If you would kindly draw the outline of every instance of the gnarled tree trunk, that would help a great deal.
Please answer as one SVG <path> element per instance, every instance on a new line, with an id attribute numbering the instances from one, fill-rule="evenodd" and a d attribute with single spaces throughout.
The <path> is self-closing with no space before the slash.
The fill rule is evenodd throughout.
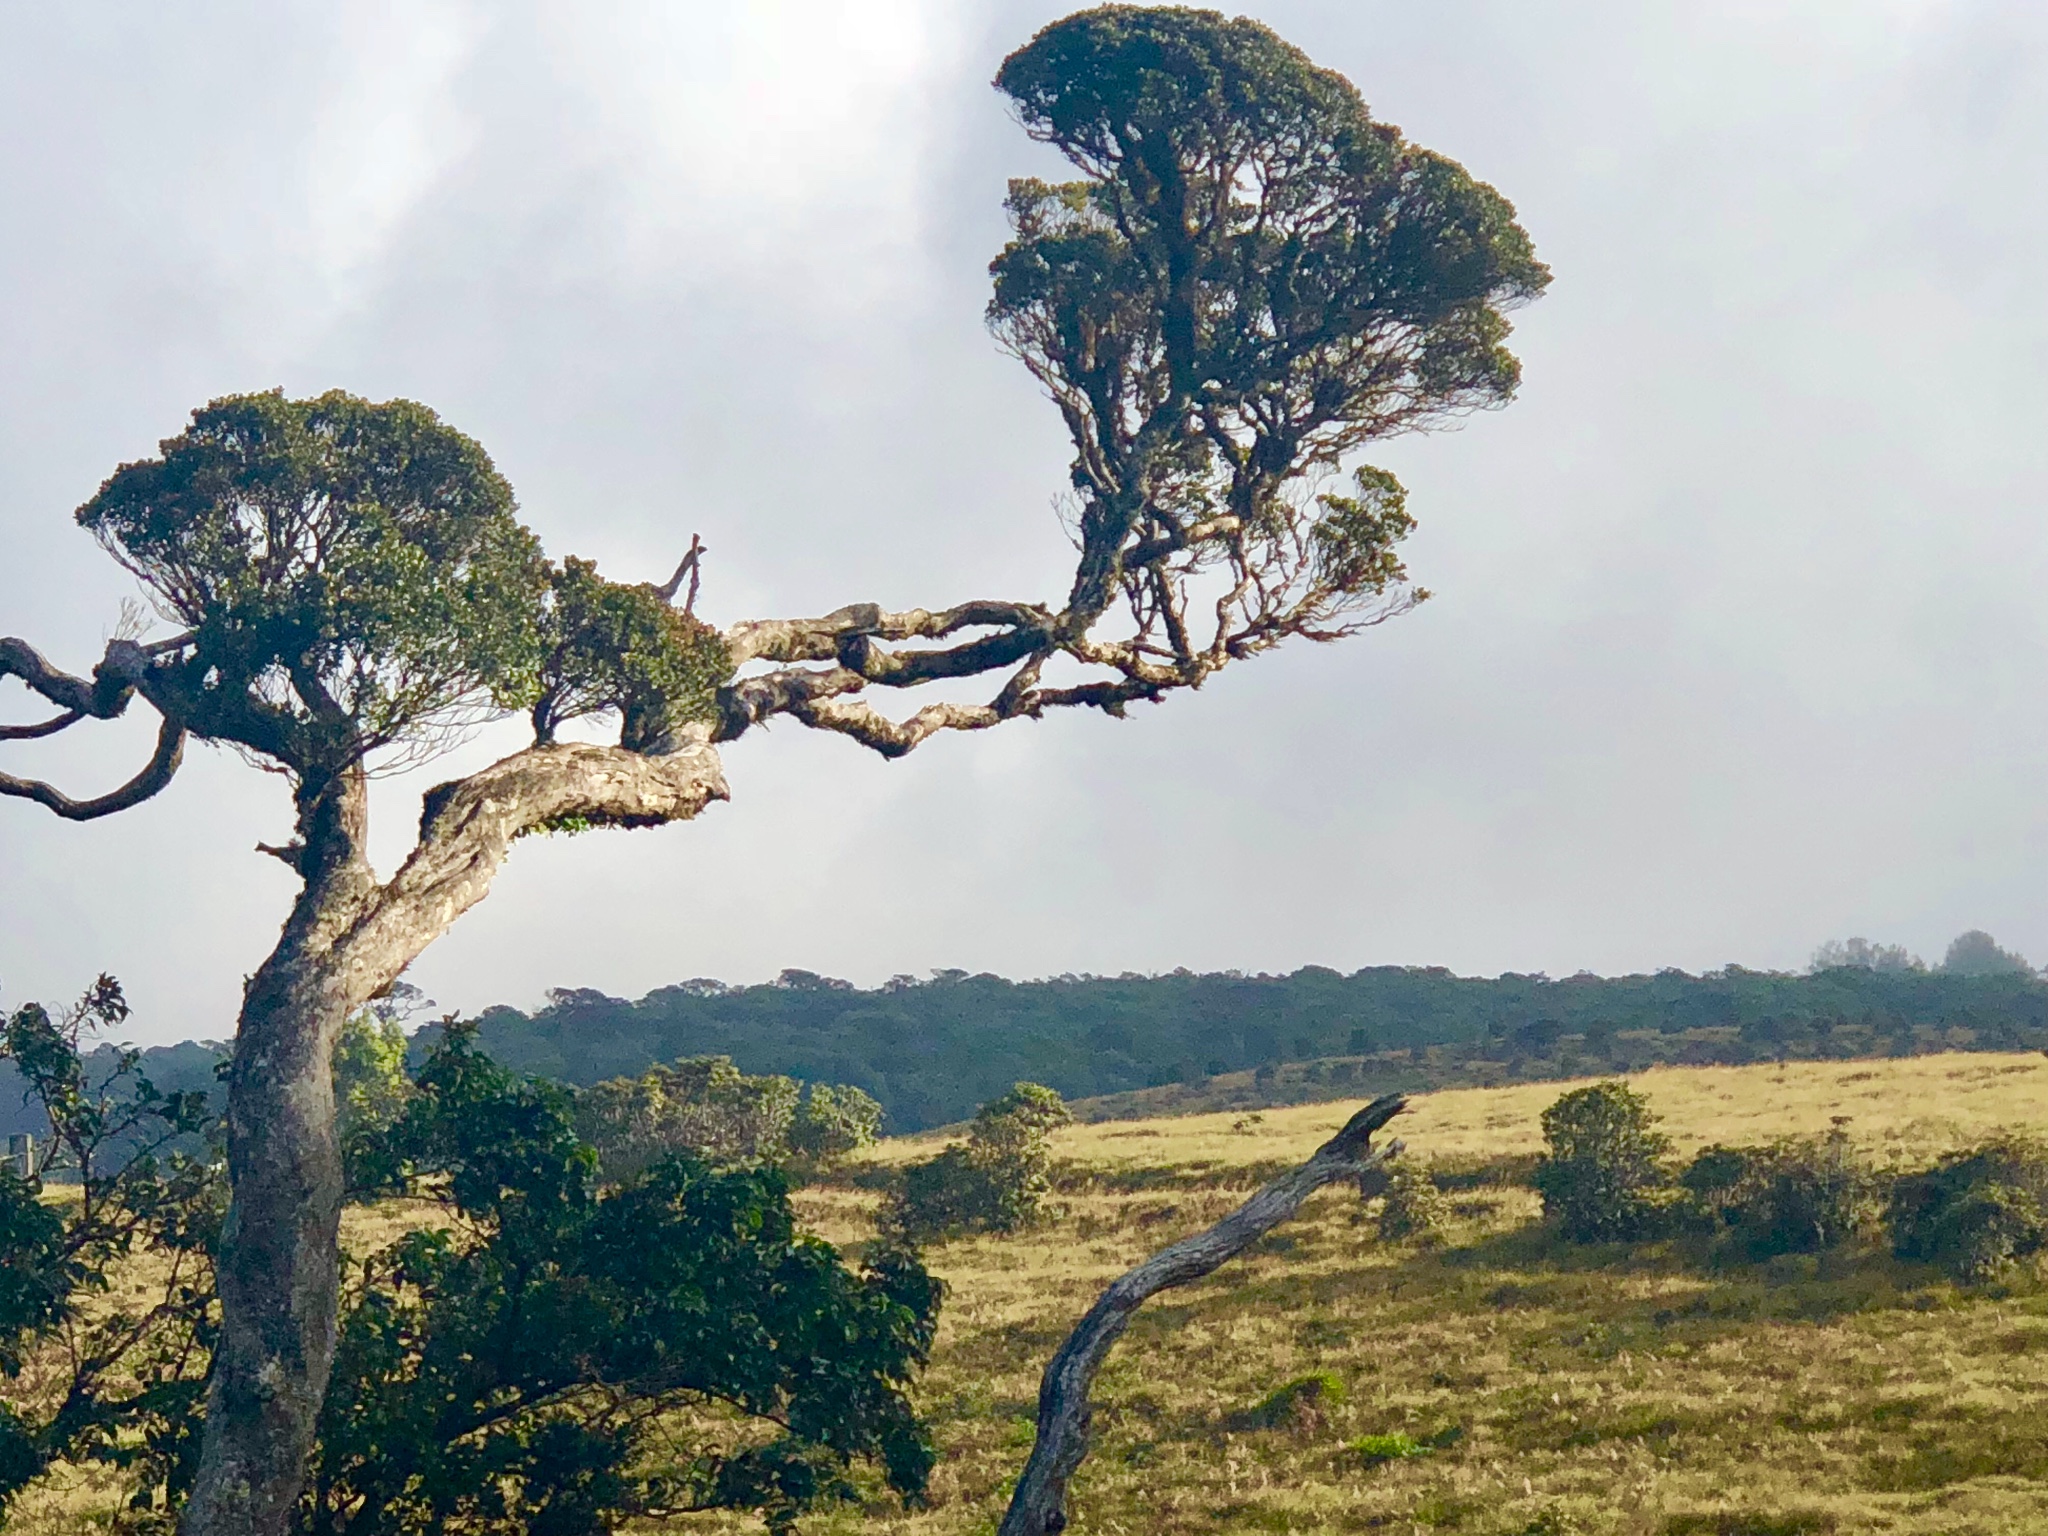
<path id="1" fill-rule="evenodd" d="M 338 1228 L 344 1191 L 331 1074 L 333 1046 L 348 1015 L 386 990 L 415 958 L 484 895 L 518 835 L 570 815 L 614 825 L 656 825 L 692 817 L 727 792 L 718 759 L 699 728 L 671 752 L 657 757 L 577 743 L 532 748 L 427 796 L 419 845 L 390 882 L 377 884 L 364 856 L 368 803 L 360 769 L 348 769 L 300 801 L 299 842 L 279 853 L 307 882 L 278 946 L 246 988 L 229 1081 L 229 1165 L 233 1198 L 218 1267 L 224 1329 L 216 1355 L 199 1473 L 179 1525 L 181 1536 L 283 1536 L 292 1528 L 335 1349 L 339 1293 Z"/>
<path id="2" fill-rule="evenodd" d="M 1035 1444 L 999 1530 L 999 1536 L 1053 1536 L 1067 1527 L 1066 1490 L 1089 1448 L 1091 1417 L 1089 1391 L 1100 1365 L 1139 1307 L 1155 1293 L 1204 1277 L 1296 1213 L 1310 1194 L 1332 1181 L 1357 1180 L 1364 1193 L 1386 1162 L 1402 1150 L 1398 1140 L 1379 1150 L 1371 1149 L 1369 1136 L 1403 1110 L 1407 1100 L 1399 1094 L 1384 1096 L 1362 1109 L 1303 1165 L 1271 1181 L 1220 1222 L 1159 1252 L 1108 1287 L 1054 1356 L 1042 1377 Z"/>

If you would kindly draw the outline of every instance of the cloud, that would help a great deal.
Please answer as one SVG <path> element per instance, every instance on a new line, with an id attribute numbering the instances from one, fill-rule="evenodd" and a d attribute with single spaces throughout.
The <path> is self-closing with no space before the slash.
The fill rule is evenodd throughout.
<path id="1" fill-rule="evenodd" d="M 2036 5 L 1910 1 L 1713 6 L 1277 0 L 1255 11 L 1358 84 L 1378 112 L 1514 197 L 1559 281 L 1519 322 L 1523 399 L 1454 433 L 1387 446 L 1422 521 L 1410 562 L 1439 600 L 1356 643 L 1269 658 L 1130 723 L 1069 719 L 935 744 L 894 765 L 783 725 L 729 752 L 735 800 L 687 828 L 522 845 L 496 895 L 428 956 L 419 979 L 447 1005 L 533 999 L 548 984 L 633 992 L 690 974 L 762 978 L 790 964 L 866 980 L 943 965 L 1004 971 L 1439 962 L 1475 971 L 1801 963 L 1820 939 L 1860 932 L 1934 954 L 1966 926 L 2047 955 L 2043 584 L 2048 574 L 2048 312 L 2037 281 L 2048 164 L 2048 21 Z M 1068 552 L 1049 505 L 1067 463 L 1057 417 L 979 326 L 1005 176 L 1047 169 L 985 84 L 1002 54 L 1059 12 L 1051 4 L 733 3 L 688 6 L 70 7 L 0 17 L 0 188 L 20 233 L 0 251 L 0 622 L 84 663 L 126 587 L 62 514 L 212 393 L 275 384 L 421 397 L 491 447 L 548 543 L 628 576 L 662 575 L 694 531 L 712 546 L 705 603 L 718 617 L 1057 592 Z M 284 872 L 245 850 L 283 830 L 280 786 L 204 752 L 168 798 L 120 823 L 81 831 L 0 808 L 0 976 L 10 997 L 67 991 L 106 966 L 130 979 L 154 1035 L 216 1034 L 284 910 Z M 137 725 L 36 760 L 111 782 L 147 735 Z M 428 773 L 381 789 L 379 858 L 392 859 Z"/>

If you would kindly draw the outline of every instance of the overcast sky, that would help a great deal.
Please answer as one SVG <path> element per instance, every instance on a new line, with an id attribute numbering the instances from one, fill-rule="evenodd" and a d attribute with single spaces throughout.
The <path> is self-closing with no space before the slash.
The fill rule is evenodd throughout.
<path id="1" fill-rule="evenodd" d="M 1374 110 L 1512 197 L 1557 281 L 1519 320 L 1521 399 L 1452 433 L 1385 446 L 1420 519 L 1409 564 L 1438 600 L 1363 639 L 1269 656 L 1125 722 L 1075 716 L 935 742 L 893 765 L 786 723 L 727 749 L 733 801 L 680 828 L 523 842 L 492 895 L 414 969 L 444 1007 L 533 1002 L 551 985 L 633 994 L 691 975 L 756 981 L 792 965 L 862 981 L 951 966 L 1008 974 L 1437 963 L 1470 973 L 1801 965 L 1821 940 L 1861 933 L 1932 956 L 1966 926 L 2048 960 L 2048 518 L 2048 198 L 2048 9 L 2035 0 L 1301 1 L 1251 11 L 1357 84 Z M 0 624 L 84 670 L 133 589 L 69 517 L 116 463 L 145 455 L 207 397 L 268 386 L 420 398 L 490 448 L 551 552 L 593 555 L 618 579 L 660 579 L 696 531 L 712 549 L 701 607 L 716 619 L 1064 593 L 1066 547 L 1051 508 L 1068 456 L 1055 412 L 980 326 L 1005 176 L 1049 169 L 986 85 L 1002 55 L 1063 7 L 936 0 L 633 4 L 71 4 L 0 6 Z M 251 846 L 287 833 L 284 783 L 201 748 L 166 795 L 86 828 L 0 800 L 0 1004 L 72 992 L 103 968 L 129 982 L 142 1039 L 228 1034 L 242 978 L 275 940 L 289 878 Z M 147 756 L 147 721 L 2 750 L 6 766 L 97 792 Z M 379 789 L 386 866 L 441 765 Z M 456 765 L 516 745 L 516 733 L 475 742 Z M 34 713 L 9 684 L 5 719 Z"/>

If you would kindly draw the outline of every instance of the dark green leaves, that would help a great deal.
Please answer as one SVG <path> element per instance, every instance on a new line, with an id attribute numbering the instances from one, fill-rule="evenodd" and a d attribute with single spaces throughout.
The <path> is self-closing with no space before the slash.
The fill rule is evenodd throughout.
<path id="1" fill-rule="evenodd" d="M 678 725 L 715 716 L 717 688 L 732 672 L 726 650 L 715 629 L 676 609 L 652 586 L 619 584 L 600 577 L 592 563 L 571 557 L 551 577 L 553 594 L 544 628 L 548 640 L 540 696 L 532 711 L 537 740 L 551 740 L 558 725 L 572 718 L 615 711 L 623 718 L 622 744 L 635 751 L 665 751 Z"/>
<path id="2" fill-rule="evenodd" d="M 1365 585 L 1329 588 L 1303 569 L 1300 481 L 1328 475 L 1365 442 L 1507 400 L 1520 378 L 1503 312 L 1540 294 L 1549 278 L 1505 199 L 1455 164 L 1374 121 L 1352 86 L 1254 22 L 1205 11 L 1111 5 L 1057 21 L 1004 62 L 995 84 L 1011 97 L 1028 132 L 1063 152 L 1085 178 L 1071 183 L 1013 182 L 1008 203 L 1015 237 L 994 262 L 990 326 L 1050 389 L 1074 437 L 1085 561 L 1074 601 L 1094 616 L 1118 579 L 1133 581 L 1138 620 L 1178 598 L 1131 570 L 1182 555 L 1174 578 L 1225 563 L 1239 582 L 1296 595 L 1250 616 L 1248 650 L 1289 631 L 1333 638 L 1332 615 L 1379 597 L 1400 568 L 1381 559 L 1324 561 L 1320 574 Z M 1170 637 L 1185 673 L 1200 670 L 1185 641 Z"/>
<path id="3" fill-rule="evenodd" d="M 931 1346 L 939 1289 L 911 1257 L 890 1254 L 858 1274 L 829 1245 L 798 1232 L 782 1175 L 770 1168 L 724 1171 L 674 1158 L 615 1188 L 599 1190 L 591 1151 L 575 1136 L 562 1091 L 512 1077 L 475 1052 L 469 1032 L 454 1028 L 423 1070 L 389 1147 L 417 1193 L 442 1195 L 455 1226 L 412 1233 L 371 1261 L 346 1312 L 323 1422 L 311 1516 L 316 1528 L 337 1532 L 598 1532 L 624 1515 L 717 1507 L 761 1508 L 779 1528 L 803 1508 L 843 1492 L 855 1457 L 880 1460 L 892 1486 L 909 1494 L 923 1488 L 932 1452 L 904 1391 Z"/>
<path id="4" fill-rule="evenodd" d="M 276 392 L 222 398 L 194 413 L 189 430 L 160 444 L 160 457 L 123 466 L 78 513 L 79 521 L 148 585 L 167 615 L 195 635 L 183 667 L 198 730 L 264 751 L 333 764 L 456 722 L 475 708 L 526 706 L 535 697 L 541 652 L 539 627 L 547 574 L 535 537 L 515 518 L 512 491 L 479 445 L 413 401 L 374 403 L 337 391 L 303 401 Z"/>

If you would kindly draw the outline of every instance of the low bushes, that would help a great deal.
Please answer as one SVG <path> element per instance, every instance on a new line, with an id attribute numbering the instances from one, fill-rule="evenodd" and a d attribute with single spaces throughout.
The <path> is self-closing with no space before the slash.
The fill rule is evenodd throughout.
<path id="1" fill-rule="evenodd" d="M 1377 1227 L 1379 1239 L 1386 1242 L 1415 1241 L 1426 1243 L 1440 1239 L 1450 1219 L 1450 1204 L 1427 1167 L 1398 1160 L 1390 1166 Z"/>
<path id="2" fill-rule="evenodd" d="M 1566 1093 L 1541 1114 L 1547 1151 L 1532 1180 L 1543 1197 L 1545 1216 L 1567 1240 L 1575 1242 L 1630 1241 L 1655 1235 L 1664 1228 L 1670 1201 L 1665 1191 L 1669 1181 L 1659 1161 L 1670 1143 L 1655 1127 L 1657 1119 L 1642 1096 L 1623 1083 L 1610 1081 Z"/>
<path id="3" fill-rule="evenodd" d="M 814 1084 L 803 1090 L 788 1076 L 742 1074 L 726 1056 L 703 1056 L 654 1067 L 641 1076 L 603 1081 L 574 1095 L 576 1132 L 597 1150 L 605 1177 L 614 1180 L 632 1179 L 666 1157 L 684 1154 L 721 1167 L 780 1165 L 816 1166 L 874 1141 L 881 1118 L 880 1104 L 857 1088 Z"/>
<path id="4" fill-rule="evenodd" d="M 1895 1180 L 1887 1206 L 1886 1221 L 1895 1255 L 1937 1264 L 1964 1280 L 1981 1280 L 2048 1247 L 2048 1145 L 2030 1138 L 2005 1137 L 1944 1158 L 1927 1170 Z"/>
<path id="5" fill-rule="evenodd" d="M 1882 1175 L 1861 1155 L 1840 1123 L 1825 1134 L 1745 1147 L 1714 1145 L 1699 1152 L 1673 1181 L 1661 1160 L 1668 1145 L 1644 1099 L 1622 1083 L 1610 1082 L 1564 1094 L 1542 1114 L 1547 1151 L 1531 1179 L 1544 1198 L 1545 1215 L 1562 1238 L 1575 1243 L 1638 1241 L 1687 1231 L 1721 1238 L 1749 1259 L 1826 1251 L 1881 1227 L 1895 1257 L 1934 1264 L 1963 1281 L 1981 1281 L 2048 1251 L 2048 1141 L 2009 1135 L 1948 1155 L 1921 1172 Z M 1417 1189 L 1391 1190 L 1381 1235 L 1396 1239 L 1427 1228 L 1405 1202 L 1428 1198 Z"/>
<path id="6" fill-rule="evenodd" d="M 1012 1232 L 1033 1224 L 1040 1218 L 1050 1186 L 1051 1160 L 1045 1136 L 1072 1118 L 1059 1094 L 1041 1085 L 1019 1082 L 1006 1094 L 981 1106 L 965 1143 L 951 1144 L 934 1158 L 906 1167 L 882 1212 L 879 1225 L 891 1240 L 914 1244 L 972 1231 Z"/>
<path id="7" fill-rule="evenodd" d="M 1837 1246 L 1867 1226 L 1876 1212 L 1878 1179 L 1839 1126 L 1823 1136 L 1789 1139 L 1760 1147 L 1711 1146 L 1698 1154 L 1680 1177 L 1688 1212 L 1711 1230 L 1725 1228 L 1754 1257 L 1816 1252 Z"/>

